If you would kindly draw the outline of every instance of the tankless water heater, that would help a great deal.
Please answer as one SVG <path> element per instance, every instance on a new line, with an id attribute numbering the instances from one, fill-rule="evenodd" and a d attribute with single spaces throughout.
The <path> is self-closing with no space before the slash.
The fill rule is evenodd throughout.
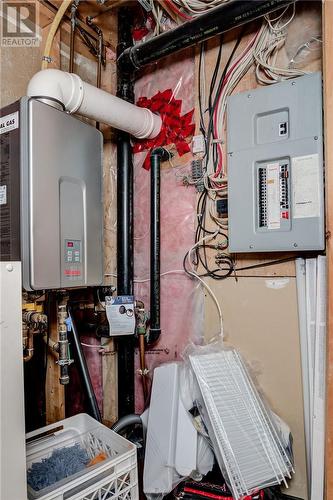
<path id="1" fill-rule="evenodd" d="M 23 268 L 23 287 L 28 290 L 68 288 L 101 284 L 103 279 L 102 229 L 103 225 L 102 184 L 102 134 L 92 126 L 62 111 L 35 99 L 24 97 L 19 101 L 1 110 L 0 127 L 1 157 L 0 186 L 0 223 L 1 261 L 21 260 Z"/>

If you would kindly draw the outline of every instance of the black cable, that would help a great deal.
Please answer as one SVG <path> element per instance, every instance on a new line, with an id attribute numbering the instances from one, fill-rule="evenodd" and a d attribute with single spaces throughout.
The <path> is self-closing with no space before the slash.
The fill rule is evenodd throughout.
<path id="1" fill-rule="evenodd" d="M 226 264 L 226 267 L 219 267 L 213 270 L 206 270 L 206 272 L 200 274 L 189 271 L 186 265 L 186 261 L 188 257 L 188 251 L 183 260 L 183 269 L 187 275 L 193 278 L 194 274 L 201 278 L 204 277 L 210 277 L 217 280 L 221 280 L 225 279 L 231 275 L 234 271 L 233 260 L 228 254 L 224 254 L 224 257 L 220 264 Z"/>
<path id="2" fill-rule="evenodd" d="M 44 418 L 46 415 L 46 385 L 47 379 L 48 359 L 48 355 L 49 343 L 51 331 L 51 293 L 46 291 L 46 304 L 47 326 L 47 331 L 44 355 L 44 366 L 43 379 L 44 391 L 42 405 L 42 417 Z"/>
<path id="3" fill-rule="evenodd" d="M 212 107 L 212 97 L 215 87 L 218 73 L 221 62 L 222 53 L 223 39 L 223 34 L 220 35 L 220 40 L 219 49 L 214 69 L 210 85 L 209 96 L 209 100 L 208 104 L 209 108 L 208 108 L 210 113 L 211 113 Z"/>
<path id="4" fill-rule="evenodd" d="M 223 38 L 221 34 L 219 48 L 213 72 L 210 83 L 208 102 L 208 111 L 203 109 L 203 105 L 201 91 L 201 75 L 202 63 L 205 47 L 204 43 L 200 46 L 199 65 L 199 76 L 198 81 L 199 93 L 200 123 L 200 129 L 205 137 L 205 170 L 207 171 L 209 161 L 211 140 L 214 136 L 213 123 L 214 114 L 228 69 L 236 51 L 242 39 L 246 28 L 244 26 L 239 34 L 238 38 L 224 67 L 220 77 L 216 88 L 217 79 L 222 58 Z M 196 267 L 201 265 L 204 270 L 203 277 L 210 277 L 217 280 L 224 279 L 229 276 L 234 272 L 234 263 L 232 258 L 227 254 L 221 255 L 219 262 L 220 266 L 214 270 L 210 269 L 208 260 L 207 249 L 211 249 L 215 246 L 203 243 L 196 246 L 193 250 L 193 263 Z M 207 205 L 208 193 L 206 189 L 200 195 L 198 199 L 196 212 L 197 216 L 197 226 L 195 234 L 195 241 L 196 245 L 204 236 L 212 235 L 216 232 L 206 228 Z M 214 144 L 212 155 L 213 167 L 216 171 L 218 160 L 218 155 L 217 144 Z M 205 111 L 209 112 L 208 126 L 206 131 L 204 116 Z M 192 276 L 189 272 L 186 266 L 187 253 L 183 260 L 183 267 L 186 273 Z M 224 232 L 217 233 L 228 241 L 228 237 Z"/>
<path id="5" fill-rule="evenodd" d="M 246 29 L 246 24 L 242 29 L 239 35 L 231 53 L 229 57 L 221 75 L 217 89 L 214 98 L 212 108 L 210 112 L 208 127 L 207 132 L 207 148 L 206 165 L 208 164 L 209 158 L 209 150 L 211 138 L 213 135 L 213 121 L 214 113 L 222 89 L 226 74 L 236 51 L 243 37 L 244 33 Z M 214 146 L 215 154 L 216 157 L 216 146 Z M 214 170 L 216 168 L 214 164 Z"/>
<path id="6" fill-rule="evenodd" d="M 223 279 L 229 276 L 233 273 L 236 273 L 241 271 L 262 268 L 267 267 L 284 263 L 293 261 L 300 256 L 295 256 L 291 257 L 285 258 L 262 263 L 246 266 L 239 268 L 233 266 L 230 273 L 219 278 Z M 202 274 L 197 274 L 198 277 L 205 277 L 209 276 L 212 277 L 211 275 L 219 271 L 225 271 L 228 269 L 219 268 L 210 271 Z M 186 267 L 186 260 L 188 256 L 188 251 L 183 260 L 183 264 L 184 270 L 189 276 L 193 277 L 193 274 L 190 273 Z M 225 262 L 228 263 L 228 260 L 232 261 L 232 257 L 225 254 L 226 257 Z"/>
<path id="7" fill-rule="evenodd" d="M 274 265 L 292 261 L 299 257 L 300 256 L 295 256 L 287 258 L 281 259 L 280 259 L 263 263 L 247 266 L 240 268 L 235 268 L 234 270 L 237 272 L 245 270 L 247 270 L 259 268 L 266 267 Z"/>
<path id="8" fill-rule="evenodd" d="M 199 106 L 200 120 L 200 124 L 199 126 L 200 130 L 204 137 L 206 137 L 206 133 L 204 119 L 204 113 L 202 105 L 201 86 L 201 75 L 202 61 L 205 48 L 204 43 L 202 43 L 200 47 L 199 61 L 198 78 L 198 100 Z"/>
<path id="9" fill-rule="evenodd" d="M 207 154 L 207 136 L 204 118 L 204 114 L 208 111 L 210 116 L 212 109 L 212 97 L 215 87 L 221 61 L 223 41 L 223 35 L 221 35 L 219 49 L 214 68 L 213 73 L 210 84 L 209 95 L 208 109 L 203 109 L 203 106 L 201 92 L 201 74 L 202 62 L 206 46 L 205 42 L 201 43 L 200 50 L 199 60 L 198 83 L 198 94 L 200 117 L 200 130 L 205 138 L 205 157 Z"/>

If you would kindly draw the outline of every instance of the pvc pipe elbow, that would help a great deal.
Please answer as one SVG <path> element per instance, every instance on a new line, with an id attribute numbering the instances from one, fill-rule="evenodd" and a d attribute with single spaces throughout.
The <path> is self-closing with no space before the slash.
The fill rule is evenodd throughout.
<path id="1" fill-rule="evenodd" d="M 57 69 L 48 69 L 40 71 L 33 76 L 28 85 L 27 91 L 27 95 L 33 97 L 41 97 L 54 99 L 60 102 L 69 113 L 75 113 L 79 108 L 83 99 L 83 82 L 78 75 L 67 73 Z"/>
<path id="2" fill-rule="evenodd" d="M 42 98 L 46 100 L 51 99 L 48 104 L 56 106 L 52 101 L 52 99 L 57 101 L 70 113 L 77 113 L 92 119 L 109 125 L 120 130 L 127 132 L 139 139 L 152 138 L 156 137 L 159 133 L 161 129 L 162 123 L 160 116 L 154 114 L 148 109 L 138 107 L 111 94 L 82 81 L 78 75 L 61 71 L 57 69 L 46 69 L 35 74 L 30 81 L 28 87 L 27 92 L 28 96 Z"/>

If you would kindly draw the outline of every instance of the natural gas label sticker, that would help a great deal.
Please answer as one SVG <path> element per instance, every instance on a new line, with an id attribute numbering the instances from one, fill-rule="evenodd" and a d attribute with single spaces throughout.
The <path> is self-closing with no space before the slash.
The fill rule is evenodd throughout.
<path id="1" fill-rule="evenodd" d="M 19 124 L 19 114 L 20 113 L 17 112 L 10 114 L 0 118 L 0 134 L 2 134 L 18 128 Z"/>
<path id="2" fill-rule="evenodd" d="M 319 158 L 318 154 L 304 156 L 296 157 L 292 158 L 292 178 L 293 200 L 293 218 L 305 218 L 320 217 L 320 185 Z"/>
<path id="3" fill-rule="evenodd" d="M 5 185 L 1 185 L 0 188 L 0 205 L 6 205 L 7 203 L 7 186 Z"/>
<path id="4" fill-rule="evenodd" d="M 266 176 L 267 192 L 267 228 L 272 230 L 280 228 L 280 178 L 279 180 L 280 168 L 279 163 L 273 163 L 271 164 L 267 164 Z"/>

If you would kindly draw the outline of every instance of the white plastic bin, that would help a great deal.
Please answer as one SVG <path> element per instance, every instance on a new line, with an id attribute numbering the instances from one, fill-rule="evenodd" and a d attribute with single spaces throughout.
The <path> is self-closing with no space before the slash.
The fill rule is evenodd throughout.
<path id="1" fill-rule="evenodd" d="M 88 466 L 82 471 L 70 476 L 42 489 L 35 490 L 28 484 L 28 496 L 29 500 L 131 500 L 138 500 L 138 492 L 136 446 L 86 414 L 79 414 L 56 423 L 27 434 L 27 472 L 31 467 L 33 463 L 40 462 L 44 459 L 50 457 L 56 448 L 72 447 L 76 443 L 86 450 L 90 459 L 102 452 L 107 455 L 106 459 L 92 466 Z"/>

